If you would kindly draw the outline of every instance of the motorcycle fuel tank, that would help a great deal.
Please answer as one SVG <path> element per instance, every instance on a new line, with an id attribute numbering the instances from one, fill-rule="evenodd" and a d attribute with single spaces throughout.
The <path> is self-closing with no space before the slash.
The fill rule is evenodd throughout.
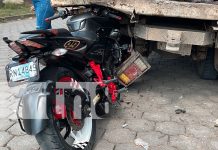
<path id="1" fill-rule="evenodd" d="M 86 13 L 71 17 L 67 22 L 67 25 L 72 36 L 77 37 L 79 37 L 86 40 L 88 43 L 92 43 L 97 40 L 100 35 L 99 34 L 102 29 L 106 32 L 109 31 L 108 34 L 109 34 L 111 30 L 117 26 L 116 21 L 113 20 L 106 17 L 104 17 L 98 16 L 91 12 L 87 12 L 89 13 Z M 105 34 L 107 33 L 102 33 Z"/>

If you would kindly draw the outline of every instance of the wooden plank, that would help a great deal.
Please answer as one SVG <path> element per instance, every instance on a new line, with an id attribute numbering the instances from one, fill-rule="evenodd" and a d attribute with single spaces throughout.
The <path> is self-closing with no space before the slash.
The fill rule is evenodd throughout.
<path id="1" fill-rule="evenodd" d="M 55 6 L 65 6 L 80 5 L 84 5 L 95 4 L 104 6 L 112 8 L 128 14 L 132 14 L 134 10 L 135 11 L 137 15 L 138 14 L 150 16 L 159 16 L 170 17 L 189 18 L 193 19 L 212 20 L 218 20 L 218 5 L 214 4 L 201 3 L 183 2 L 176 1 L 162 0 L 52 0 L 52 4 Z"/>

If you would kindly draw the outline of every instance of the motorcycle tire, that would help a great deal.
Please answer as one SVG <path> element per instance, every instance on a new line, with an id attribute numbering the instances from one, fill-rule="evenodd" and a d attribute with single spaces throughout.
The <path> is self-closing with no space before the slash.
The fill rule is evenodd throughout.
<path id="1" fill-rule="evenodd" d="M 48 118 L 49 116 L 48 124 L 47 128 L 35 136 L 37 141 L 39 144 L 41 149 L 44 150 L 91 150 L 95 142 L 96 130 L 96 122 L 95 120 L 91 118 L 88 123 L 91 124 L 91 129 L 84 131 L 90 131 L 92 132 L 88 134 L 91 135 L 88 143 L 81 143 L 77 145 L 70 145 L 66 142 L 64 138 L 61 134 L 59 129 L 58 129 L 56 121 L 55 121 L 53 113 L 51 108 L 48 108 Z M 76 79 L 76 76 L 72 72 L 67 69 L 54 67 L 55 68 L 48 68 L 44 69 L 41 73 L 41 77 L 40 82 L 49 80 L 54 81 L 58 81 L 58 79 L 62 76 L 69 76 L 69 74 L 72 78 Z M 86 124 L 87 123 L 84 123 L 84 128 Z M 81 133 L 83 132 L 81 131 L 80 131 Z"/>

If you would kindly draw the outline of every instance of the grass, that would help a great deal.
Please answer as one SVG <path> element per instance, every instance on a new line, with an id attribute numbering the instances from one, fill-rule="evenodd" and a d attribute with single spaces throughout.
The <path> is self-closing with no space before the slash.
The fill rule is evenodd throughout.
<path id="1" fill-rule="evenodd" d="M 17 5 L 13 4 L 6 4 L 0 7 L 0 17 L 16 16 L 22 15 L 26 14 L 31 13 L 30 7 L 32 6 L 28 5 L 24 5 L 18 4 L 20 5 L 16 4 Z"/>

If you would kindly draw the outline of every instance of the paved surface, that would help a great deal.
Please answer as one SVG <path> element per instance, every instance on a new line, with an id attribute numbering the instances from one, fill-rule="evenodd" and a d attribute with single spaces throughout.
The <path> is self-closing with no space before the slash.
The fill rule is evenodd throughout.
<path id="1" fill-rule="evenodd" d="M 108 119 L 98 121 L 97 130 L 97 143 L 94 150 L 139 150 L 143 148 L 134 146 L 134 139 L 140 138 L 149 144 L 149 150 L 218 150 L 218 128 L 214 128 L 215 122 L 218 118 L 218 81 L 208 81 L 200 80 L 196 74 L 193 64 L 188 58 L 166 59 L 154 54 L 150 59 L 153 68 L 145 75 L 141 78 L 130 88 L 129 92 L 123 95 L 123 101 L 119 107 L 112 108 L 111 115 Z M 0 150 L 38 150 L 39 146 L 33 137 L 26 135 L 20 129 L 16 121 L 16 117 L 14 113 L 16 109 L 18 100 L 17 95 L 19 88 L 8 88 L 5 82 L 1 82 L 0 89 Z M 34 27 L 34 19 L 11 22 L 10 23 L 0 24 L 0 38 L 6 36 L 15 39 L 19 36 L 18 32 L 29 30 Z M 0 62 L 1 80 L 5 81 L 4 67 L 10 57 L 14 55 L 0 40 Z M 187 110 L 185 114 L 175 114 L 175 110 L 179 108 Z M 63 26 L 63 21 L 59 21 L 54 24 L 55 28 Z M 128 125 L 123 128 L 124 124 Z"/>

